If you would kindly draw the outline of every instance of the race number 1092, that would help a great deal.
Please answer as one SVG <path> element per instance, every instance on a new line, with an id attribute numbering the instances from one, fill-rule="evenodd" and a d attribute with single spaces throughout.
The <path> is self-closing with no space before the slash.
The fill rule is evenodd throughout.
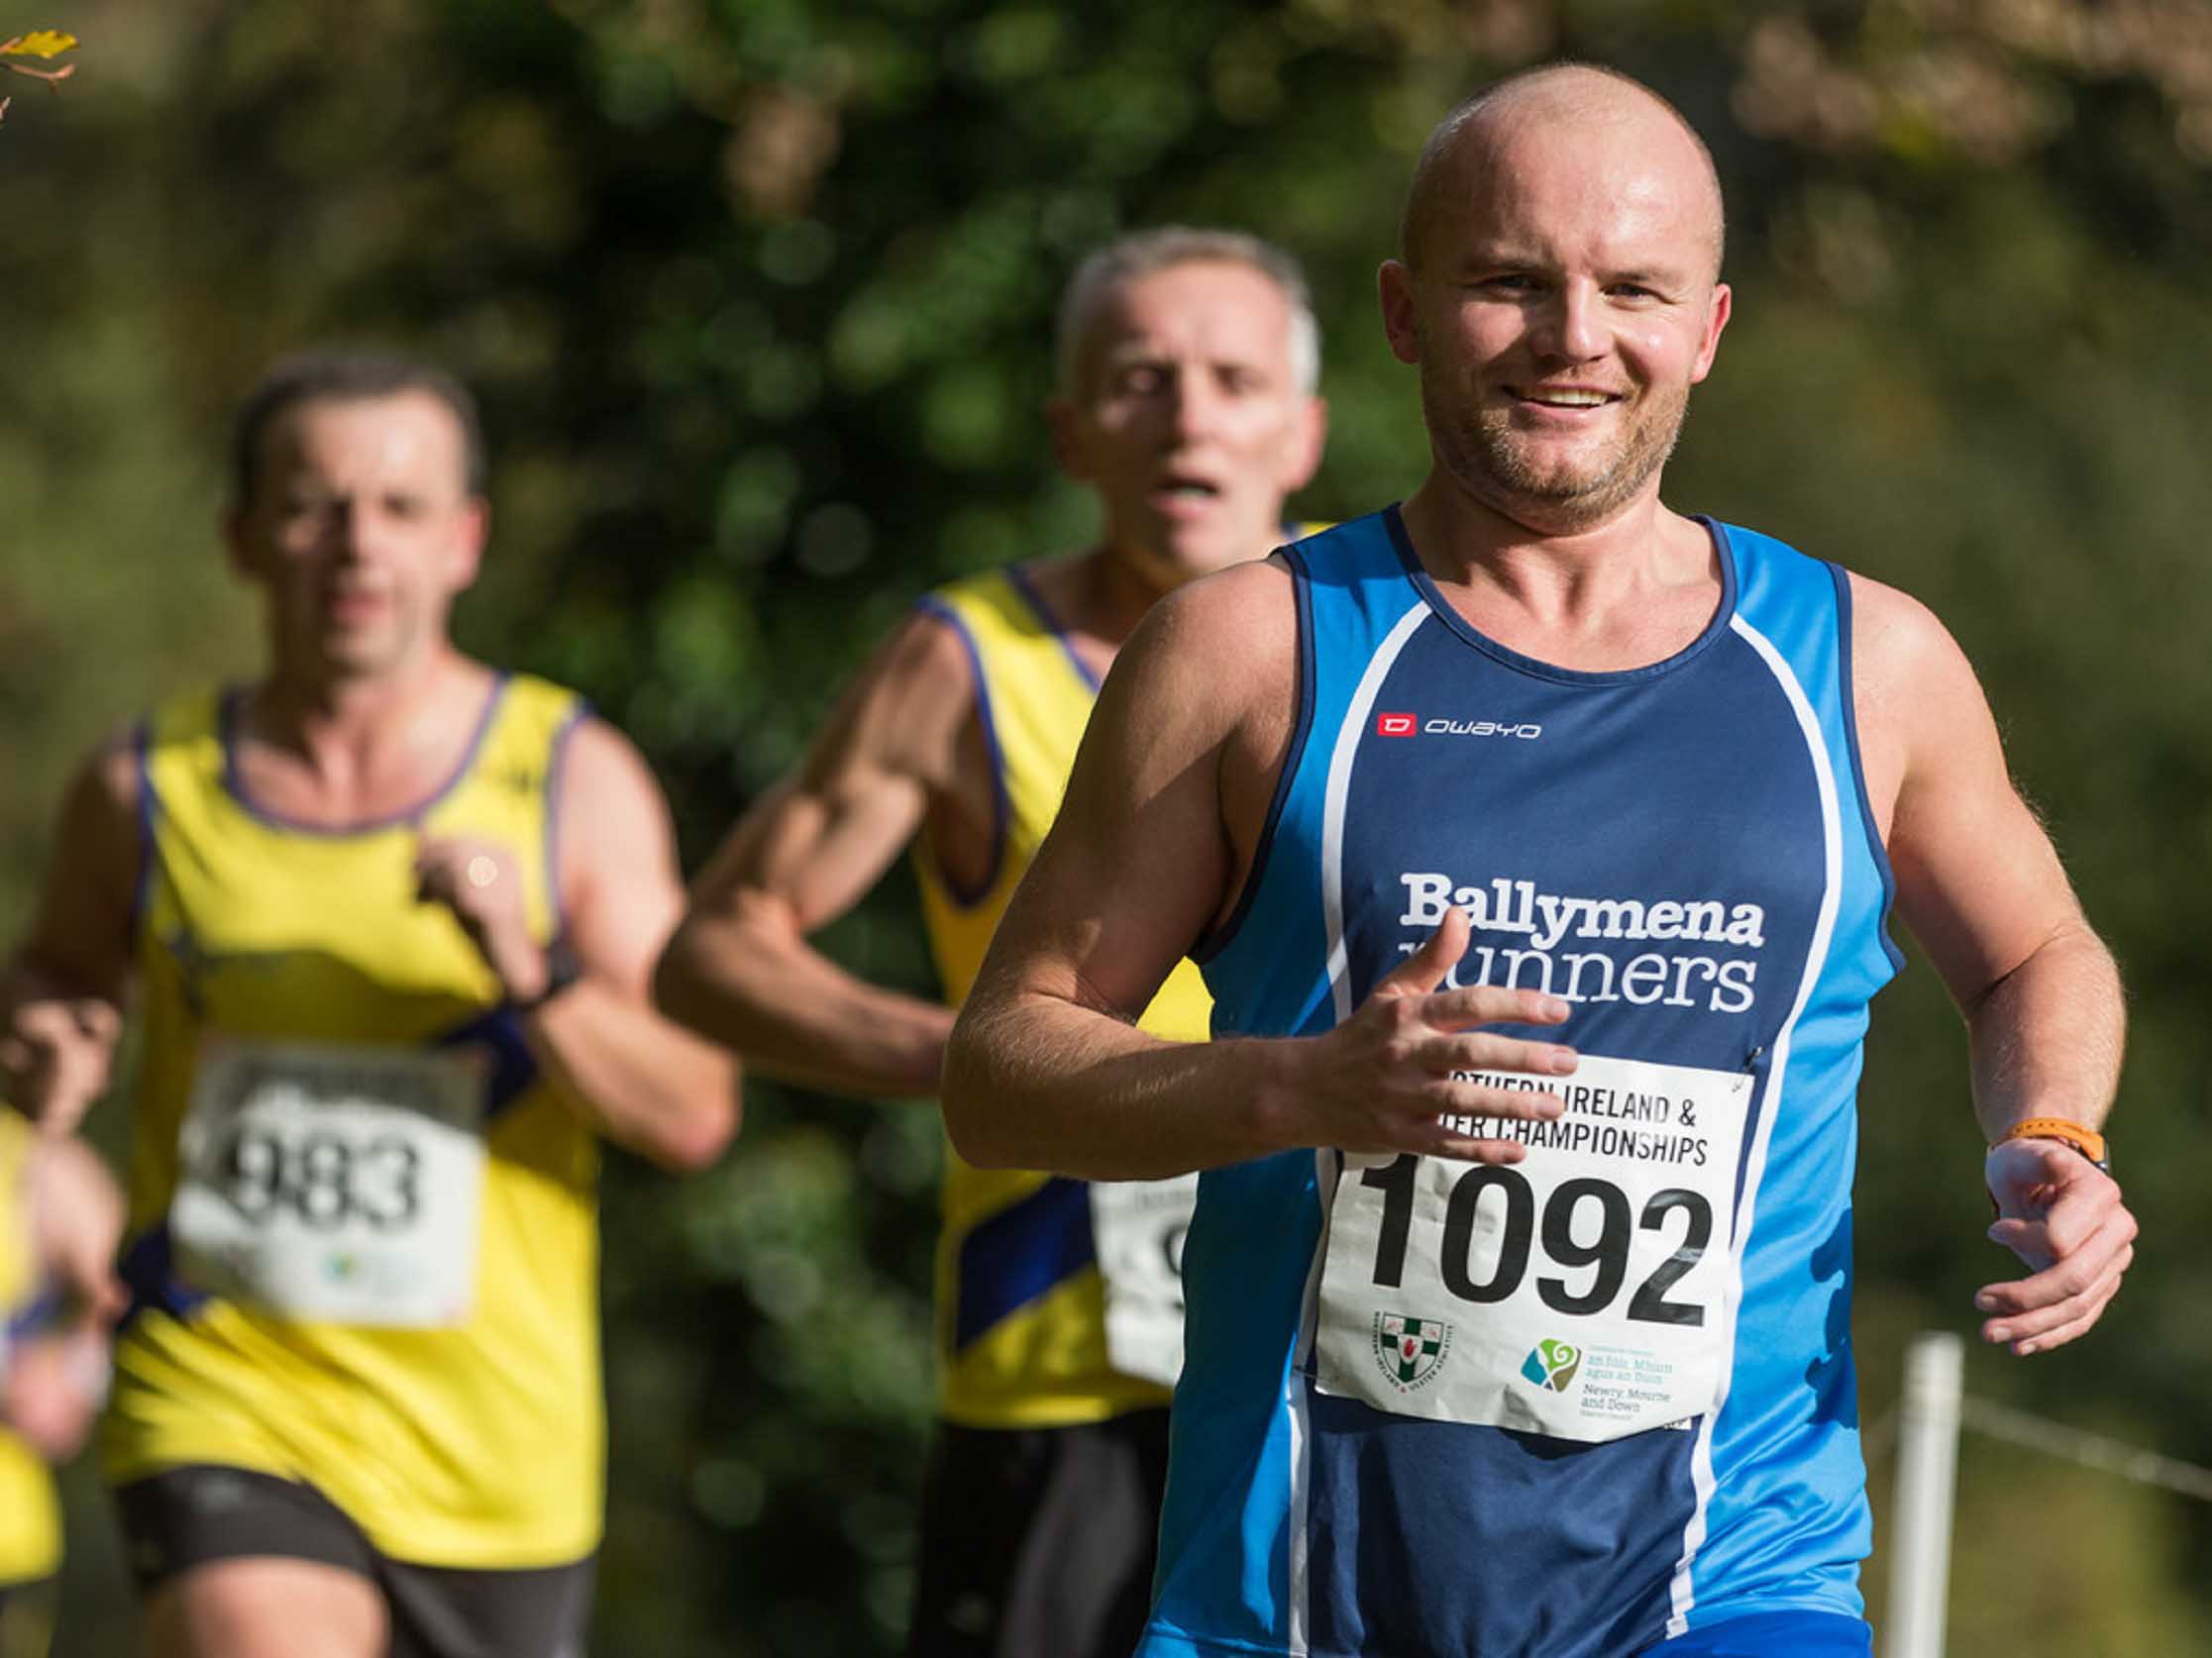
<path id="1" fill-rule="evenodd" d="M 1668 1291 L 1699 1264 L 1712 1240 L 1714 1215 L 1703 1193 L 1683 1187 L 1651 1192 L 1637 1212 L 1622 1188 L 1600 1177 L 1584 1176 L 1560 1181 L 1538 1206 L 1536 1187 L 1511 1166 L 1482 1165 L 1468 1169 L 1451 1187 L 1446 1202 L 1437 1270 L 1443 1288 L 1460 1300 L 1478 1304 L 1504 1301 L 1520 1290 L 1536 1258 L 1535 1292 L 1546 1306 L 1562 1314 L 1585 1316 L 1609 1310 L 1627 1286 L 1632 1244 L 1637 1232 L 1669 1235 L 1679 1223 L 1679 1239 L 1633 1290 L 1624 1315 L 1634 1322 L 1687 1327 L 1703 1326 L 1707 1309 L 1695 1301 L 1669 1299 Z M 1391 1163 L 1362 1170 L 1360 1185 L 1381 1192 L 1384 1202 L 1371 1278 L 1377 1287 L 1402 1288 L 1414 1213 L 1421 1157 L 1403 1153 Z M 1478 1262 L 1478 1230 L 1494 1231 L 1497 1249 L 1485 1272 Z"/>

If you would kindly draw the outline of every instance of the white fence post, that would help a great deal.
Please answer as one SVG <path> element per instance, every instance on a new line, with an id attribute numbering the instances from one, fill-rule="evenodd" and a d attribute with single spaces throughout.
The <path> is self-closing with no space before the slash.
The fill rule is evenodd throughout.
<path id="1" fill-rule="evenodd" d="M 1883 1636 L 1883 1658 L 1943 1658 L 1955 1472 L 1961 1405 L 1964 1343 L 1958 1335 L 1946 1332 L 1925 1332 L 1915 1337 L 1906 1354 L 1889 1556 L 1889 1608 Z"/>

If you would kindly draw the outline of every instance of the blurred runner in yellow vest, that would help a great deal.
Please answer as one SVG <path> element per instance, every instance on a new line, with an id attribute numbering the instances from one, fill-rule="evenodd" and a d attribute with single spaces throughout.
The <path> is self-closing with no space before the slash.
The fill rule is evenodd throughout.
<path id="1" fill-rule="evenodd" d="M 932 944 L 949 1002 L 964 998 L 999 917 L 1055 814 L 1091 706 L 1117 649 L 1157 597 L 1194 575 L 1265 554 L 1285 538 L 1283 501 L 1314 473 L 1323 438 L 1317 331 L 1303 277 L 1289 256 L 1244 234 L 1167 227 L 1126 237 L 1092 256 L 1068 286 L 1059 317 L 1060 392 L 1047 409 L 1062 467 L 1099 496 L 1104 524 L 1096 547 L 960 580 L 925 599 L 850 686 L 806 758 L 739 822 L 695 889 L 692 907 L 661 965 L 656 988 L 670 1013 L 741 1053 L 756 1070 L 847 1094 L 933 1096 L 953 1009 L 862 984 L 809 947 L 806 937 L 850 908 L 911 844 Z M 970 1167 L 948 1151 L 937 1278 L 940 1420 L 928 1470 L 909 1652 L 917 1658 L 1126 1658 L 1148 1606 L 1170 1392 L 1181 1358 L 1180 1247 L 1193 1182 L 1111 1187 Z M 1142 1015 L 1147 1028 L 1190 1039 L 1206 1034 L 1209 1003 L 1188 962 Z"/>
<path id="2" fill-rule="evenodd" d="M 632 746 L 567 690 L 469 660 L 450 642 L 449 608 L 475 576 L 487 522 L 476 415 L 466 389 L 438 370 L 383 355 L 314 355 L 277 365 L 241 410 L 226 530 L 234 569 L 262 598 L 270 658 L 259 680 L 182 695 L 93 755 L 67 793 L 42 907 L 8 984 L 13 1097 L 37 1118 L 66 1127 L 102 1088 L 121 1008 L 134 987 L 146 1042 L 133 1118 L 127 1315 L 102 1446 L 157 1658 L 281 1658 L 310 1630 L 330 1658 L 554 1658 L 579 1651 L 603 1504 L 594 1185 L 601 1134 L 676 1170 L 711 1162 L 736 1124 L 732 1063 L 650 1010 L 647 975 L 682 905 L 670 825 L 660 790 Z"/>
<path id="3" fill-rule="evenodd" d="M 96 1154 L 71 1138 L 44 1136 L 17 1113 L 0 1105 L 0 1658 L 43 1658 L 50 1648 L 61 1547 L 60 1514 L 47 1463 L 74 1454 L 107 1387 L 107 1327 L 123 1300 L 111 1269 L 123 1217 L 121 1197 Z"/>

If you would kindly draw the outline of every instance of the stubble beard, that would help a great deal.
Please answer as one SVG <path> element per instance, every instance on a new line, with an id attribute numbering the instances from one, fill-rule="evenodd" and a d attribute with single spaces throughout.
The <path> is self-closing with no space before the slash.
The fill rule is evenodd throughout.
<path id="1" fill-rule="evenodd" d="M 300 664 L 315 677 L 332 684 L 358 683 L 401 676 L 421 655 L 422 631 L 414 615 L 395 613 L 387 615 L 379 626 L 364 633 L 320 626 L 311 620 L 300 636 L 307 649 L 299 653 Z"/>
<path id="2" fill-rule="evenodd" d="M 1464 399 L 1424 368 L 1421 378 L 1423 410 L 1438 466 L 1479 501 L 1520 524 L 1543 534 L 1574 534 L 1602 526 L 1642 494 L 1672 455 L 1687 413 L 1687 386 L 1663 401 L 1639 400 L 1625 427 L 1602 449 L 1563 462 L 1542 458 L 1528 435 L 1514 428 L 1511 410 L 1487 405 L 1468 412 Z"/>

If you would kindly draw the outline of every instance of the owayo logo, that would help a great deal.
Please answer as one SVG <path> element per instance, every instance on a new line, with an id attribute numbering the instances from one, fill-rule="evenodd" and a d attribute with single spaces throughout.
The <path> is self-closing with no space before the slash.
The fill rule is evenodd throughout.
<path id="1" fill-rule="evenodd" d="M 1377 712 L 1375 724 L 1376 735 L 1383 737 L 1407 738 L 1419 735 L 1441 736 L 1502 737 L 1532 741 L 1542 736 L 1542 725 L 1532 722 L 1437 717 L 1425 718 L 1411 712 Z"/>
<path id="2" fill-rule="evenodd" d="M 1541 1339 L 1526 1360 L 1521 1373 L 1524 1379 L 1541 1388 L 1563 1394 L 1573 1381 L 1582 1359 L 1582 1350 L 1575 1345 L 1550 1338 Z"/>

